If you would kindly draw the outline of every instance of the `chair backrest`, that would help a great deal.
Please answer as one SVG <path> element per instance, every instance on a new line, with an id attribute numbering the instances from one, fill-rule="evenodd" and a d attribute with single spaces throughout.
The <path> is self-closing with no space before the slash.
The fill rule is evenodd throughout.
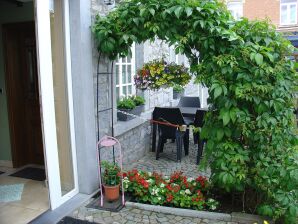
<path id="1" fill-rule="evenodd" d="M 181 125 L 182 125 L 185 123 L 183 117 L 179 108 L 156 107 L 155 107 L 154 111 L 153 112 L 153 120 L 164 122 L 168 122 L 172 124 Z M 177 128 L 166 125 L 158 124 L 158 129 L 160 134 L 167 138 L 175 138 L 176 130 L 176 129 Z"/>
<path id="2" fill-rule="evenodd" d="M 199 108 L 201 107 L 200 102 L 200 98 L 198 97 L 191 97 L 183 96 L 185 97 L 181 97 L 179 103 L 178 102 L 178 107 L 194 107 Z"/>
<path id="3" fill-rule="evenodd" d="M 204 121 L 203 123 L 204 116 L 206 113 L 206 111 L 204 110 L 197 110 L 196 113 L 194 121 L 194 126 L 197 127 L 203 127 Z"/>

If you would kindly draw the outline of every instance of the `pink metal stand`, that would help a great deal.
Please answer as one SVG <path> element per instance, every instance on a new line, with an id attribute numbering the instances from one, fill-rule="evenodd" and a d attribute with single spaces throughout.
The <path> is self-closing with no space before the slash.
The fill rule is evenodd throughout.
<path id="1" fill-rule="evenodd" d="M 121 173 L 120 177 L 122 193 L 122 204 L 124 207 L 125 203 L 124 193 L 123 180 L 123 175 L 122 155 L 122 151 L 120 142 L 115 138 L 110 136 L 103 136 L 105 137 L 101 138 L 97 144 L 97 159 L 99 166 L 99 175 L 100 193 L 101 197 L 100 206 L 103 207 L 103 203 L 104 199 L 102 183 L 101 170 L 100 154 L 100 150 L 104 148 L 108 148 L 113 147 L 113 151 L 115 148 L 117 147 L 114 147 L 118 145 L 119 153 L 119 158 L 120 173 Z M 116 161 L 115 159 L 114 150 L 113 153 L 113 160 Z"/>

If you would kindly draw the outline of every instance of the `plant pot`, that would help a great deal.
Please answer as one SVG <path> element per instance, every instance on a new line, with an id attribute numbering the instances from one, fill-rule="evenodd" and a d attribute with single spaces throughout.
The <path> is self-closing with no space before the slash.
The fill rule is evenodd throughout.
<path id="1" fill-rule="evenodd" d="M 104 191 L 105 199 L 110 202 L 117 200 L 119 198 L 120 184 L 119 184 L 115 186 L 111 186 L 103 185 L 104 187 Z"/>
<path id="2" fill-rule="evenodd" d="M 173 91 L 173 99 L 177 99 L 182 98 L 180 97 L 184 95 L 184 89 L 182 92 L 178 92 L 174 90 Z"/>
<path id="3" fill-rule="evenodd" d="M 131 114 L 138 116 L 142 113 L 144 109 L 144 105 L 139 105 L 141 106 L 138 106 L 133 109 L 117 109 L 120 110 L 126 113 Z M 117 117 L 119 121 L 127 121 L 132 119 L 136 117 L 134 117 L 120 112 L 117 112 Z"/>

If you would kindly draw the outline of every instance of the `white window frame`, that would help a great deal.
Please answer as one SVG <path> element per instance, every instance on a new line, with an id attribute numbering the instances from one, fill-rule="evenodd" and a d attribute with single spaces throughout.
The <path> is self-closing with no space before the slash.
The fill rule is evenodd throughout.
<path id="1" fill-rule="evenodd" d="M 227 8 L 231 13 L 233 17 L 237 20 L 239 20 L 242 16 L 243 18 L 243 1 L 231 1 L 227 3 Z M 240 15 L 238 19 L 237 12 Z"/>
<path id="2" fill-rule="evenodd" d="M 131 48 L 132 55 L 131 56 L 131 61 L 129 62 L 127 62 L 126 58 L 121 58 L 115 62 L 115 75 L 119 77 L 118 78 L 119 83 L 117 85 L 116 82 L 116 76 L 115 79 L 116 89 L 119 88 L 119 95 L 117 95 L 117 91 L 115 91 L 116 97 L 116 99 L 120 99 L 124 97 L 134 95 L 136 94 L 136 90 L 134 82 L 134 77 L 136 73 L 135 53 L 135 44 L 133 44 Z M 124 64 L 126 68 L 126 75 L 128 74 L 127 71 L 127 66 L 130 65 L 131 65 L 131 80 L 128 80 L 128 76 L 126 76 L 126 81 L 128 81 L 124 84 L 123 85 L 122 78 L 122 68 Z M 128 90 L 126 95 L 123 94 L 123 87 L 125 87 L 129 86 L 130 84 L 132 87 L 132 93 L 128 95 Z M 120 67 L 119 68 L 119 72 L 117 75 L 117 71 L 116 66 Z"/>
<path id="3" fill-rule="evenodd" d="M 295 1 L 297 2 L 289 3 L 282 3 L 282 0 L 280 2 L 280 25 L 285 26 L 289 25 L 293 25 L 297 24 L 297 4 L 298 6 L 297 0 Z M 295 18 L 295 22 L 291 23 L 290 20 L 291 15 L 290 11 L 290 7 L 293 5 L 294 5 L 296 9 L 295 11 L 296 15 Z M 283 22 L 282 19 L 282 7 L 285 6 L 287 7 L 287 18 L 286 22 Z"/>

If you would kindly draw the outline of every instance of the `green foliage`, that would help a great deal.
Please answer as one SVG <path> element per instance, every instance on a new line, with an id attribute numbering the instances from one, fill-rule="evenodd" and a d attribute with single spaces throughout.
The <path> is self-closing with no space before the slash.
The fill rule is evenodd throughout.
<path id="1" fill-rule="evenodd" d="M 145 105 L 145 99 L 143 97 L 139 96 L 132 96 L 131 98 L 134 102 L 136 106 Z"/>
<path id="2" fill-rule="evenodd" d="M 119 184 L 120 182 L 120 175 L 121 177 L 120 169 L 119 165 L 116 163 L 111 163 L 107 161 L 102 161 L 101 164 L 102 168 L 104 168 L 104 174 L 103 176 L 104 184 L 108 186 L 115 186 Z"/>
<path id="3" fill-rule="evenodd" d="M 123 98 L 117 102 L 117 108 L 120 109 L 134 109 L 136 106 L 136 104 L 134 100 L 130 97 L 127 97 Z"/>
<path id="4" fill-rule="evenodd" d="M 284 223 L 292 223 L 297 215 L 298 201 L 298 174 L 297 137 L 294 132 L 293 101 L 295 88 L 297 88 L 297 74 L 294 68 L 294 64 L 288 60 L 286 56 L 291 55 L 293 48 L 267 21 L 249 21 L 245 19 L 236 22 L 223 5 L 215 0 L 162 0 L 128 0 L 122 2 L 117 9 L 112 12 L 106 17 L 97 17 L 93 29 L 99 50 L 111 59 L 115 59 L 118 55 L 125 56 L 129 54 L 129 49 L 133 42 L 139 43 L 157 37 L 175 46 L 176 52 L 185 54 L 190 60 L 191 70 L 197 77 L 197 81 L 203 83 L 209 90 L 209 102 L 211 106 L 206 116 L 204 126 L 201 131 L 201 136 L 207 140 L 207 145 L 205 151 L 205 164 L 210 161 L 212 174 L 211 179 L 217 186 L 229 191 L 239 191 L 243 192 L 247 189 L 252 189 L 260 195 L 257 212 L 276 218 L 284 217 Z M 196 50 L 200 52 L 200 58 L 195 54 Z"/>
<path id="5" fill-rule="evenodd" d="M 173 86 L 173 90 L 176 92 L 180 93 L 183 92 L 184 88 L 182 87 L 184 86 L 178 85 L 177 84 Z"/>

